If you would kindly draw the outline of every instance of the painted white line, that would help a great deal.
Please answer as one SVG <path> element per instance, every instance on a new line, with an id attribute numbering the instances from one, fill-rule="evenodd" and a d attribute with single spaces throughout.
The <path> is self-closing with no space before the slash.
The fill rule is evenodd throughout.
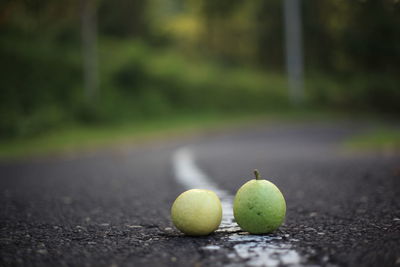
<path id="1" fill-rule="evenodd" d="M 219 188 L 217 184 L 212 181 L 195 163 L 194 156 L 191 150 L 187 146 L 177 150 L 173 155 L 172 163 L 176 180 L 187 189 L 205 189 L 214 191 L 220 197 L 223 211 L 223 218 L 220 227 L 216 232 L 225 232 L 231 234 L 223 239 L 225 241 L 237 243 L 233 247 L 235 251 L 227 255 L 232 261 L 232 267 L 239 259 L 246 260 L 246 266 L 277 266 L 281 265 L 290 266 L 301 266 L 301 258 L 297 252 L 291 248 L 291 244 L 280 242 L 272 242 L 283 238 L 282 237 L 274 236 L 239 234 L 240 229 L 234 221 L 233 210 L 233 196 L 226 191 Z M 218 250 L 221 246 L 211 244 L 204 247 L 205 250 Z"/>

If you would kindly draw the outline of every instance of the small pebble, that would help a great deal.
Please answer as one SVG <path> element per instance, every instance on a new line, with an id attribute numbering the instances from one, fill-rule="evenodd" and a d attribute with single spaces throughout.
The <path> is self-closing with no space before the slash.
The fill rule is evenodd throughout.
<path id="1" fill-rule="evenodd" d="M 40 249 L 36 251 L 38 252 L 37 253 L 44 255 L 47 254 L 47 250 L 45 249 Z"/>

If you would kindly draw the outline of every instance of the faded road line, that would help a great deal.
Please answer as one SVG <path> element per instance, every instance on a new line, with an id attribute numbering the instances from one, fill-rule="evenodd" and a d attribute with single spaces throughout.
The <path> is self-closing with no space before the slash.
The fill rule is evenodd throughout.
<path id="1" fill-rule="evenodd" d="M 214 191 L 220 197 L 223 210 L 223 218 L 220 227 L 216 232 L 228 233 L 222 239 L 220 243 L 207 245 L 202 249 L 209 250 L 218 250 L 223 247 L 225 242 L 231 242 L 235 243 L 233 251 L 227 255 L 231 261 L 231 266 L 239 265 L 244 260 L 248 266 L 277 266 L 281 265 L 292 266 L 301 266 L 301 258 L 297 252 L 291 248 L 291 243 L 283 242 L 281 236 L 273 235 L 250 235 L 240 231 L 238 225 L 234 222 L 233 209 L 232 205 L 233 201 L 233 196 L 226 191 L 219 188 L 217 184 L 198 167 L 195 162 L 193 153 L 191 149 L 187 147 L 179 148 L 173 155 L 172 162 L 176 180 L 187 189 L 206 189 Z"/>

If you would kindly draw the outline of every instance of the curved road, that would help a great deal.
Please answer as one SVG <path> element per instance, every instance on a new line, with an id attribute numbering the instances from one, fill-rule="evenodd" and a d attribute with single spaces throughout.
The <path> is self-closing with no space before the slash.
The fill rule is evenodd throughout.
<path id="1" fill-rule="evenodd" d="M 45 158 L 29 161 L 0 163 L 0 266 L 237 266 L 311 266 L 400 266 L 400 157 L 371 154 L 349 153 L 342 149 L 341 142 L 353 134 L 368 130 L 367 124 L 346 122 L 324 123 L 270 123 L 260 126 L 205 134 L 197 137 L 171 141 L 162 141 L 71 157 Z M 206 179 L 205 184 L 218 190 L 225 205 L 225 212 L 229 210 L 229 202 L 239 187 L 251 178 L 253 168 L 258 168 L 263 176 L 276 184 L 285 195 L 288 208 L 286 222 L 276 233 L 264 236 L 252 236 L 240 231 L 232 221 L 208 237 L 187 237 L 180 234 L 170 223 L 169 210 L 175 198 L 187 188 L 200 182 L 201 177 Z M 181 148 L 188 152 L 191 167 L 178 162 L 175 156 Z M 182 180 L 173 164 L 182 164 L 189 168 Z M 229 221 L 229 213 L 224 218 Z"/>

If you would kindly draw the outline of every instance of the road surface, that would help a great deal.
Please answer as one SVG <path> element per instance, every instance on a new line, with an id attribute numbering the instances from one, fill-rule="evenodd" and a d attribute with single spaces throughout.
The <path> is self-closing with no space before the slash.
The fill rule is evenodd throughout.
<path id="1" fill-rule="evenodd" d="M 276 123 L 212 132 L 195 137 L 161 141 L 112 149 L 79 155 L 0 163 L 0 266 L 272 266 L 400 266 L 400 157 L 366 153 L 354 153 L 343 150 L 342 141 L 353 135 L 369 129 L 366 123 L 338 122 Z M 241 231 L 233 221 L 229 211 L 232 198 L 239 187 L 252 177 L 253 168 L 258 168 L 263 176 L 276 184 L 285 196 L 288 208 L 286 222 L 278 231 L 271 235 L 253 236 Z M 210 187 L 220 195 L 224 206 L 224 221 L 220 230 L 207 237 L 186 237 L 173 228 L 169 215 L 171 204 L 182 191 L 195 186 Z"/>

